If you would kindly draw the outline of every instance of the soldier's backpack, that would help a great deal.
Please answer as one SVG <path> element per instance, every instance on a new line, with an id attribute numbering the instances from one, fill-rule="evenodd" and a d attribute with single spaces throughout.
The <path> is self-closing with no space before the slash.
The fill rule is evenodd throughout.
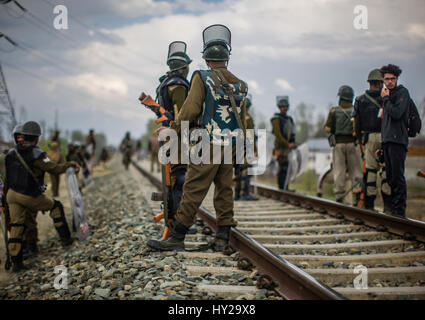
<path id="1" fill-rule="evenodd" d="M 408 127 L 407 125 L 408 132 L 408 136 L 411 137 L 415 137 L 421 130 L 422 125 L 420 116 L 417 108 L 413 100 L 411 99 L 410 99 L 408 119 Z"/>

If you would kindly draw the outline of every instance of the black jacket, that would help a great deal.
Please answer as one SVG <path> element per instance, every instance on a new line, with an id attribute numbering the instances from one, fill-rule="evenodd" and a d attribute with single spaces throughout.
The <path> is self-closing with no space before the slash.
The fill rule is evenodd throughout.
<path id="1" fill-rule="evenodd" d="M 390 95 L 383 98 L 384 106 L 382 124 L 381 132 L 382 136 L 382 142 L 385 143 L 390 142 L 404 145 L 407 150 L 408 142 L 408 120 L 410 100 L 410 96 L 408 90 L 400 84 L 394 89 L 390 91 Z"/>

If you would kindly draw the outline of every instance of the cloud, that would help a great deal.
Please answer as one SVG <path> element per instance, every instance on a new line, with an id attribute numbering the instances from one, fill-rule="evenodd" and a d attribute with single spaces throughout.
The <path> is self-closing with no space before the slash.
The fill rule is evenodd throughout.
<path id="1" fill-rule="evenodd" d="M 74 77 L 73 77 L 68 80 L 69 84 L 74 84 L 78 87 L 90 93 L 93 97 L 102 98 L 113 96 L 119 96 L 123 97 L 127 95 L 128 89 L 126 83 L 120 78 L 112 76 L 99 75 L 92 73 L 85 73 Z"/>
<path id="2" fill-rule="evenodd" d="M 246 81 L 248 84 L 248 89 L 249 93 L 253 94 L 257 94 L 260 95 L 264 93 L 264 89 L 261 87 L 260 86 L 257 81 L 253 80 L 248 80 Z"/>
<path id="3" fill-rule="evenodd" d="M 282 89 L 286 91 L 290 91 L 291 92 L 296 90 L 292 87 L 292 86 L 288 81 L 284 79 L 279 78 L 275 80 L 275 84 Z"/>
<path id="4" fill-rule="evenodd" d="M 70 28 L 65 34 L 76 41 L 70 43 L 49 33 L 37 28 L 26 19 L 11 18 L 5 9 L 6 5 L 0 6 L 0 30 L 18 42 L 22 40 L 38 50 L 56 58 L 55 63 L 70 71 L 67 75 L 41 60 L 37 56 L 16 50 L 10 54 L 1 52 L 2 59 L 49 80 L 36 82 L 22 74 L 10 73 L 10 69 L 5 68 L 8 84 L 18 103 L 26 103 L 29 109 L 29 118 L 49 108 L 55 108 L 83 113 L 85 105 L 100 118 L 97 122 L 102 125 L 102 118 L 139 119 L 153 116 L 136 102 L 141 90 L 154 96 L 159 77 L 168 70 L 165 62 L 169 43 L 177 39 L 188 43 L 188 54 L 193 60 L 189 71 L 206 67 L 201 57 L 202 43 L 202 30 L 210 24 L 221 23 L 229 27 L 232 33 L 232 52 L 229 68 L 236 75 L 247 82 L 251 93 L 263 96 L 264 112 L 271 112 L 278 89 L 291 94 L 291 99 L 324 105 L 335 96 L 334 90 L 343 82 L 363 90 L 364 76 L 370 69 L 382 65 L 381 58 L 402 65 L 407 79 L 414 73 L 408 85 L 410 90 L 414 83 L 421 95 L 424 71 L 425 31 L 423 5 L 423 0 L 412 0 L 408 3 L 398 0 L 387 3 L 365 0 L 361 3 L 368 7 L 368 30 L 355 30 L 353 26 L 355 0 L 323 0 L 308 1 L 292 0 L 263 0 L 260 6 L 256 0 L 232 0 L 214 1 L 192 0 L 161 1 L 147 0 L 106 0 L 98 1 L 76 0 L 63 0 L 70 14 L 108 36 L 80 26 L 70 19 Z M 29 10 L 51 25 L 53 11 L 41 1 L 20 0 Z M 72 89 L 72 94 L 60 97 L 68 88 Z M 57 90 L 58 94 L 52 94 L 52 90 Z"/>
<path id="5" fill-rule="evenodd" d="M 407 32 L 409 35 L 420 39 L 421 41 L 425 40 L 425 24 L 410 24 L 408 27 Z"/>

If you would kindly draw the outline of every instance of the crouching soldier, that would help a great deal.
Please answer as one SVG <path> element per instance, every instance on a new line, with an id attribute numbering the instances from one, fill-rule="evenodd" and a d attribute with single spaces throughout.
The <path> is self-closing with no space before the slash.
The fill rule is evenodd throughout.
<path id="1" fill-rule="evenodd" d="M 36 211 L 50 211 L 50 215 L 54 222 L 55 227 L 60 237 L 63 246 L 68 246 L 72 244 L 73 240 L 71 236 L 65 216 L 63 205 L 58 201 L 48 197 L 43 194 L 46 188 L 44 181 L 44 176 L 45 172 L 53 174 L 60 174 L 65 172 L 67 168 L 73 166 L 78 172 L 79 166 L 74 162 L 66 162 L 62 164 L 57 164 L 51 161 L 42 150 L 37 147 L 38 142 L 41 134 L 41 129 L 38 123 L 33 121 L 29 121 L 23 125 L 21 133 L 23 134 L 24 139 L 23 143 L 16 145 L 16 149 L 11 149 L 8 153 L 5 160 L 6 168 L 6 178 L 7 202 L 9 206 L 11 227 L 8 247 L 13 266 L 13 271 L 17 272 L 24 269 L 23 260 L 22 244 L 25 227 L 26 214 Z"/>

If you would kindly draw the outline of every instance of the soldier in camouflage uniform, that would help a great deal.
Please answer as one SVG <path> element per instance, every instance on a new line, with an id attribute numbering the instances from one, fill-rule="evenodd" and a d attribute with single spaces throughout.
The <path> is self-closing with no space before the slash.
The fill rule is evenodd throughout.
<path id="1" fill-rule="evenodd" d="M 275 134 L 275 143 L 274 154 L 278 161 L 279 165 L 279 169 L 277 179 L 279 189 L 283 189 L 287 190 L 289 183 L 285 186 L 285 183 L 287 175 L 289 162 L 288 161 L 288 154 L 292 149 L 296 148 L 295 139 L 295 126 L 293 118 L 287 115 L 289 107 L 289 96 L 277 96 L 276 99 L 277 105 L 280 110 L 280 113 L 275 113 L 271 120 L 274 136 Z"/>
<path id="2" fill-rule="evenodd" d="M 356 145 L 356 139 L 353 133 L 353 124 L 351 116 L 353 109 L 353 102 L 354 92 L 352 88 L 348 86 L 340 86 L 338 93 L 340 98 L 339 105 L 330 109 L 325 125 L 325 131 L 334 135 L 336 144 L 333 148 L 333 162 L 334 184 L 334 192 L 337 202 L 343 202 L 344 195 L 346 194 L 345 186 L 346 178 L 346 172 L 348 171 L 353 188 L 361 187 L 362 177 L 362 168 L 360 151 L 358 145 Z M 355 194 L 356 198 L 356 204 L 360 200 L 361 188 L 356 190 Z"/>
<path id="3" fill-rule="evenodd" d="M 378 173 L 381 177 L 381 193 L 384 204 L 384 211 L 387 211 L 387 207 L 391 207 L 391 189 L 387 182 L 384 163 L 379 163 L 376 158 L 376 152 L 382 148 L 381 129 L 381 119 L 378 115 L 382 104 L 381 90 L 383 86 L 383 78 L 379 69 L 375 69 L 370 72 L 367 80 L 370 86 L 369 90 L 366 90 L 364 94 L 356 98 L 352 116 L 354 119 L 354 127 L 357 139 L 364 150 L 363 154 L 365 162 L 365 171 L 363 175 L 363 183 L 362 187 L 365 195 L 365 208 L 374 210 L 374 204 L 377 194 L 377 183 Z"/>
<path id="4" fill-rule="evenodd" d="M 189 72 L 189 66 L 192 61 L 186 53 L 186 43 L 179 41 L 173 41 L 169 46 L 167 61 L 170 71 L 165 75 L 160 78 L 160 84 L 157 89 L 157 98 L 160 105 L 164 107 L 167 112 L 168 121 L 162 125 L 169 126 L 170 121 L 174 121 L 181 109 L 188 93 L 190 84 L 186 78 Z M 181 164 L 181 153 L 179 147 L 178 162 L 171 164 L 171 191 L 169 194 L 168 204 L 169 210 L 168 219 L 173 218 L 177 211 L 181 201 L 183 189 L 187 168 L 187 164 Z M 181 135 L 178 135 L 180 146 Z M 155 158 L 158 159 L 158 153 Z M 150 166 L 153 170 L 153 165 Z"/>
<path id="5" fill-rule="evenodd" d="M 37 145 L 41 131 L 39 124 L 33 121 L 29 121 L 23 125 L 21 133 L 24 135 L 24 143 L 16 145 L 16 148 L 9 151 L 6 157 L 6 178 L 7 202 L 9 206 L 10 214 L 10 223 L 11 229 L 8 247 L 13 266 L 13 271 L 16 272 L 26 268 L 23 264 L 22 240 L 25 229 L 25 222 L 26 216 L 29 211 L 45 211 L 50 210 L 50 215 L 54 222 L 55 227 L 60 237 L 63 246 L 67 246 L 73 243 L 64 212 L 63 205 L 58 201 L 47 197 L 42 193 L 45 191 L 44 178 L 45 172 L 54 173 L 64 173 L 68 167 L 72 166 L 79 170 L 78 164 L 72 162 L 68 162 L 61 164 L 56 164 L 50 160 L 42 150 L 37 147 Z"/>
<path id="6" fill-rule="evenodd" d="M 235 172 L 235 195 L 234 199 L 236 200 L 254 201 L 259 200 L 257 197 L 250 195 L 250 180 L 251 176 L 248 173 L 248 164 L 245 160 L 244 164 L 234 164 Z M 250 94 L 248 94 L 246 100 L 246 109 L 247 109 L 245 121 L 246 121 L 246 129 L 254 129 L 254 122 L 251 116 L 248 111 L 252 104 L 252 98 Z M 254 151 L 257 153 L 255 135 L 254 137 Z M 242 189 L 243 193 L 241 198 L 240 194 Z"/>
<path id="7" fill-rule="evenodd" d="M 224 164 L 224 148 L 222 138 L 226 129 L 233 131 L 237 129 L 243 129 L 242 119 L 245 119 L 245 99 L 247 92 L 247 85 L 227 70 L 227 64 L 230 54 L 230 30 L 222 25 L 212 25 L 204 30 L 203 34 L 204 44 L 203 57 L 210 69 L 195 71 L 192 77 L 190 90 L 177 118 L 169 127 L 180 133 L 181 121 L 187 121 L 191 123 L 198 120 L 207 131 L 209 140 L 210 154 L 209 163 L 196 164 L 190 161 L 183 189 L 183 196 L 173 224 L 170 237 L 163 241 L 148 240 L 148 246 L 155 250 L 184 250 L 184 240 L 189 228 L 194 222 L 194 218 L 212 183 L 215 183 L 214 200 L 218 228 L 214 239 L 210 245 L 213 250 L 220 251 L 224 250 L 228 245 L 231 227 L 236 225 L 234 218 L 232 181 L 233 163 Z M 217 145 L 221 152 L 220 164 L 213 163 L 213 145 Z M 236 139 L 229 139 L 231 143 L 233 147 Z"/>

